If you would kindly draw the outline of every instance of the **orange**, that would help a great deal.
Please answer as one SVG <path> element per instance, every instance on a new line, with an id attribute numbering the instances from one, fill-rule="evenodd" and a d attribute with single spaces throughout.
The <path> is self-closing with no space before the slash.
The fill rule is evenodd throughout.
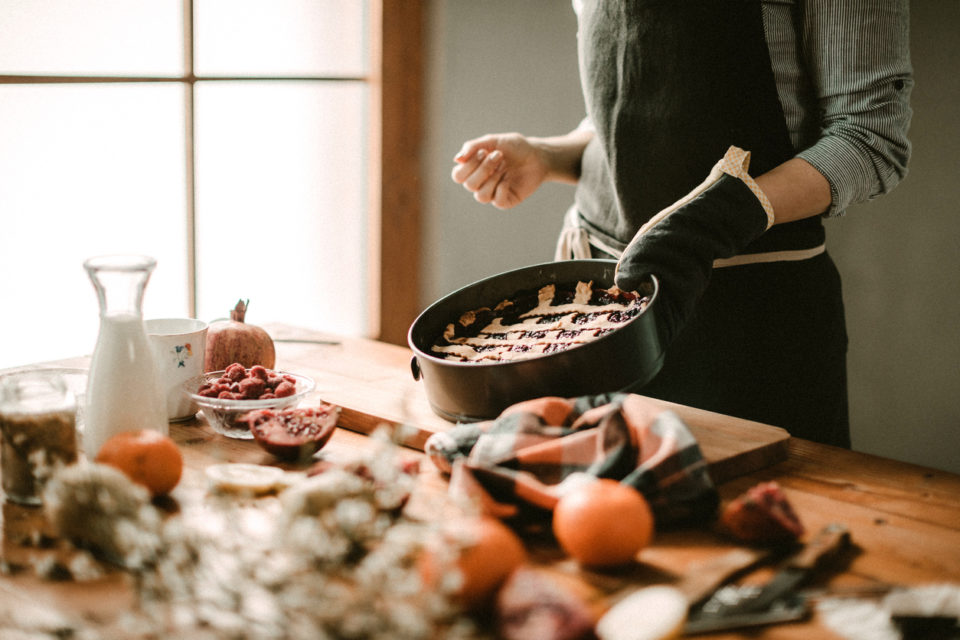
<path id="1" fill-rule="evenodd" d="M 611 566 L 625 564 L 633 561 L 638 552 L 650 544 L 654 531 L 654 519 L 648 503 L 642 494 L 631 487 L 610 479 L 600 479 L 591 483 L 574 489 L 559 499 L 555 507 L 553 517 L 553 532 L 562 549 L 585 566 Z"/>
<path id="2" fill-rule="evenodd" d="M 453 545 L 459 550 L 455 566 L 461 577 L 460 586 L 453 595 L 454 601 L 466 609 L 475 610 L 488 604 L 492 597 L 513 571 L 527 560 L 527 554 L 522 542 L 514 531 L 497 519 L 489 516 L 466 516 L 456 518 L 443 524 L 441 537 L 444 544 Z M 437 560 L 428 548 L 421 564 L 421 572 L 428 587 L 436 586 L 437 580 Z"/>
<path id="3" fill-rule="evenodd" d="M 183 467 L 182 455 L 176 443 L 170 438 L 156 431 L 145 429 L 120 433 L 113 436 L 104 443 L 96 457 L 96 462 L 112 466 L 122 471 L 134 482 L 146 487 L 155 496 L 169 493 L 179 482 Z"/>

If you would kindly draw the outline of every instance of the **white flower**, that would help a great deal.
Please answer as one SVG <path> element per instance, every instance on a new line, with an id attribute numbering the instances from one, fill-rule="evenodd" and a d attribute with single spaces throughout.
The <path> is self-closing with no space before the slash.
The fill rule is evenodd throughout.
<path id="1" fill-rule="evenodd" d="M 91 524 L 90 532 L 65 527 L 68 534 L 125 559 L 125 567 L 134 574 L 140 607 L 125 616 L 124 627 L 139 637 L 193 637 L 421 640 L 434 637 L 465 638 L 474 630 L 469 621 L 456 617 L 446 596 L 450 580 L 459 580 L 457 572 L 445 571 L 454 558 L 438 553 L 442 588 L 424 589 L 418 560 L 435 526 L 405 518 L 399 509 L 409 496 L 416 478 L 399 464 L 398 449 L 385 432 L 376 436 L 379 444 L 373 454 L 301 481 L 281 493 L 279 501 L 252 502 L 209 496 L 200 509 L 187 509 L 166 519 L 149 503 L 149 496 L 126 480 L 96 468 L 56 474 L 48 487 L 53 513 L 66 526 L 68 519 Z M 78 559 L 75 573 L 82 574 L 90 568 Z"/>

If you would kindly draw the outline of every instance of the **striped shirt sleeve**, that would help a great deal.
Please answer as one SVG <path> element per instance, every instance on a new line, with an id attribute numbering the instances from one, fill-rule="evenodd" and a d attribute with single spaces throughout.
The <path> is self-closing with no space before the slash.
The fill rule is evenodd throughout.
<path id="1" fill-rule="evenodd" d="M 813 165 L 831 183 L 832 203 L 826 215 L 840 215 L 851 205 L 869 200 L 890 191 L 905 176 L 911 149 L 907 134 L 911 117 L 909 101 L 913 80 L 909 51 L 909 0 L 763 0 L 764 24 L 778 90 L 798 156 Z"/>

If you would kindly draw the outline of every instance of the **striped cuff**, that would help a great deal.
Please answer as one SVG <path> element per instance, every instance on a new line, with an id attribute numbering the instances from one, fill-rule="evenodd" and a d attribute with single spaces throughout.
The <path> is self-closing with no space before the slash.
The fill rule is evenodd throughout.
<path id="1" fill-rule="evenodd" d="M 864 202 L 872 197 L 868 185 L 874 184 L 877 175 L 874 167 L 867 164 L 862 158 L 869 155 L 869 150 L 860 149 L 856 143 L 834 136 L 822 138 L 813 146 L 798 153 L 797 157 L 808 162 L 828 180 L 831 192 L 831 205 L 825 213 L 825 217 L 835 217 L 843 215 L 848 207 L 855 202 Z"/>

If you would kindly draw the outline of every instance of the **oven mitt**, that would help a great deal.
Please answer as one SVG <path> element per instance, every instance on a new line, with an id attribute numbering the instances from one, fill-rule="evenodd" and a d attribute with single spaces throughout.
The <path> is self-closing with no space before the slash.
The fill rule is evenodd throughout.
<path id="1" fill-rule="evenodd" d="M 450 474 L 450 491 L 457 499 L 470 501 L 488 515 L 521 521 L 548 522 L 558 498 L 571 488 L 599 478 L 611 478 L 638 489 L 649 501 L 658 527 L 688 522 L 707 522 L 714 518 L 719 499 L 697 442 L 683 421 L 674 413 L 638 395 L 618 393 L 568 399 L 549 397 L 522 402 L 509 407 L 496 420 L 471 424 L 460 424 L 447 431 L 431 435 L 424 448 L 430 459 L 442 471 Z"/>
<path id="2" fill-rule="evenodd" d="M 615 281 L 619 288 L 629 291 L 636 290 L 647 274 L 654 274 L 659 280 L 658 325 L 662 344 L 668 345 L 688 320 L 698 300 L 708 285 L 715 260 L 735 256 L 774 223 L 773 209 L 766 197 L 747 172 L 751 153 L 732 146 L 713 168 L 705 181 L 683 198 L 657 214 L 641 227 L 624 251 L 617 265 Z"/>

